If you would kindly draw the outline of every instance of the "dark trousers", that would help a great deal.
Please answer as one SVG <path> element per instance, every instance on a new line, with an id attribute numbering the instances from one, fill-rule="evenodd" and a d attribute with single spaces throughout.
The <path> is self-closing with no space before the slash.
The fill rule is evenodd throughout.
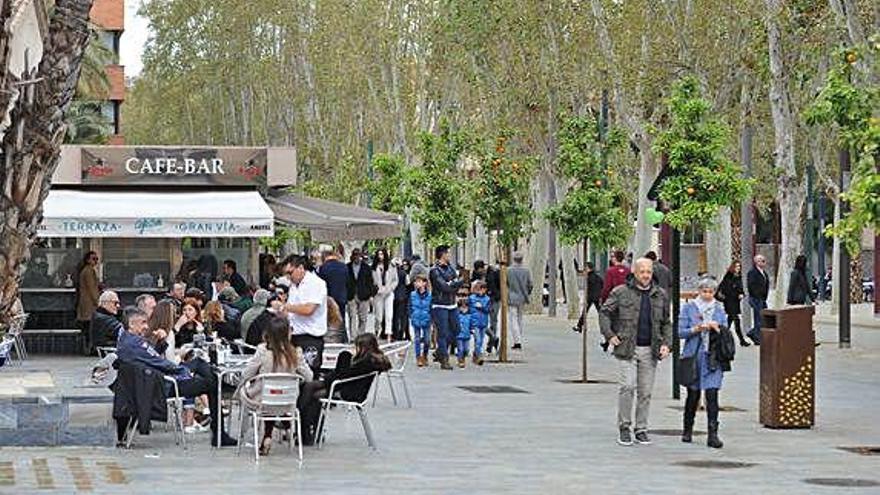
<path id="1" fill-rule="evenodd" d="M 590 301 L 588 302 L 584 312 L 582 312 L 577 323 L 577 328 L 583 329 L 585 324 L 585 315 L 589 313 L 590 307 L 593 306 L 596 308 L 597 313 L 599 312 L 601 306 L 598 300 L 594 301 Z"/>
<path id="2" fill-rule="evenodd" d="M 741 344 L 744 341 L 744 337 L 742 332 L 742 328 L 741 319 L 739 314 L 727 314 L 729 328 L 735 327 L 735 331 Z"/>
<path id="3" fill-rule="evenodd" d="M 203 395 L 207 395 L 209 400 L 209 405 L 211 413 L 211 430 L 216 433 L 217 426 L 220 425 L 220 409 L 219 398 L 217 394 L 217 378 L 208 362 L 197 358 L 184 363 L 183 366 L 187 367 L 192 372 L 194 376 L 187 380 L 178 380 L 178 391 L 182 397 L 193 398 Z"/>
<path id="4" fill-rule="evenodd" d="M 322 337 L 317 337 L 306 334 L 292 336 L 291 341 L 294 346 L 301 348 L 304 361 L 310 366 L 314 373 L 318 373 L 321 368 L 323 357 L 324 341 Z"/>
<path id="5" fill-rule="evenodd" d="M 410 339 L 408 322 L 409 318 L 408 303 L 407 299 L 395 299 L 393 307 L 392 334 L 392 338 L 397 341 Z"/>
<path id="6" fill-rule="evenodd" d="M 432 316 L 437 332 L 437 355 L 442 359 L 448 359 L 450 345 L 454 345 L 459 328 L 459 312 L 457 308 L 449 309 L 434 307 L 432 310 Z"/>
<path id="7" fill-rule="evenodd" d="M 312 445 L 316 439 L 317 435 L 316 428 L 322 406 L 319 399 L 327 397 L 328 387 L 321 379 L 304 383 L 297 405 L 300 412 L 302 424 L 302 428 L 303 444 Z"/>
<path id="8" fill-rule="evenodd" d="M 748 334 L 751 339 L 755 342 L 760 344 L 761 330 L 761 311 L 767 307 L 767 302 L 765 300 L 749 297 L 749 304 L 753 312 L 753 328 Z"/>
<path id="9" fill-rule="evenodd" d="M 689 388 L 688 387 L 685 405 L 684 420 L 685 428 L 692 428 L 702 390 Z M 718 422 L 719 410 L 718 389 L 706 389 L 705 392 L 708 425 L 716 425 Z"/>

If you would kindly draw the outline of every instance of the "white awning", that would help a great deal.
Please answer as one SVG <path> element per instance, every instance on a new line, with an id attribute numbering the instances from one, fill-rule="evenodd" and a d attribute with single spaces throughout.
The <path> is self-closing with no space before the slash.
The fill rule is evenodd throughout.
<path id="1" fill-rule="evenodd" d="M 63 190 L 51 190 L 44 204 L 43 219 L 38 232 L 39 237 L 121 237 L 126 238 L 149 237 L 270 237 L 274 235 L 274 214 L 257 191 L 210 192 L 110 192 Z"/>

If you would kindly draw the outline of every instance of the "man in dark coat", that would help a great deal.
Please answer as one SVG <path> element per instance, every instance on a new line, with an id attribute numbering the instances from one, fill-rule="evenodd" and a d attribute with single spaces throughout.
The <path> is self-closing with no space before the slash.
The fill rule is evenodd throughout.
<path id="1" fill-rule="evenodd" d="M 749 298 L 749 304 L 753 311 L 753 329 L 746 334 L 752 340 L 755 345 L 759 345 L 761 336 L 761 311 L 767 307 L 767 301 L 769 290 L 769 275 L 765 272 L 766 260 L 761 254 L 754 257 L 754 265 L 747 275 L 747 290 Z"/>
<path id="2" fill-rule="evenodd" d="M 671 270 L 664 264 L 658 260 L 657 254 L 653 251 L 649 251 L 644 257 L 653 261 L 653 276 L 655 284 L 666 292 L 669 297 L 673 280 Z"/>
<path id="3" fill-rule="evenodd" d="M 223 269 L 224 273 L 229 279 L 231 285 L 239 296 L 244 297 L 249 295 L 249 290 L 246 282 L 240 273 L 237 272 L 237 266 L 235 261 L 231 259 L 226 259 L 223 263 Z"/>
<path id="4" fill-rule="evenodd" d="M 89 334 L 92 351 L 97 347 L 115 347 L 118 335 L 123 326 L 118 316 L 120 301 L 117 293 L 110 291 L 104 291 L 99 297 L 99 305 L 93 314 L 90 325 Z"/>
<path id="5" fill-rule="evenodd" d="M 345 321 L 346 309 L 349 293 L 349 271 L 347 265 L 339 260 L 343 256 L 341 245 L 339 247 L 327 250 L 322 253 L 323 263 L 316 272 L 319 277 L 324 280 L 327 286 L 328 296 L 332 298 L 337 305 L 339 309 L 343 325 L 342 332 L 343 338 L 346 334 L 345 329 Z"/>
<path id="6" fill-rule="evenodd" d="M 585 310 L 581 314 L 577 325 L 571 329 L 577 332 L 582 332 L 585 324 L 585 315 L 587 315 L 591 306 L 595 306 L 598 313 L 600 309 L 601 295 L 603 287 L 603 278 L 596 273 L 592 261 L 585 264 L 587 270 L 588 288 L 588 297 Z M 603 344 L 603 350 L 607 348 L 607 344 Z"/>
<path id="7" fill-rule="evenodd" d="M 366 332 L 366 324 L 371 300 L 374 294 L 374 286 L 371 268 L 364 258 L 360 249 L 355 248 L 352 251 L 348 265 L 347 304 L 349 337 L 353 338 Z"/>

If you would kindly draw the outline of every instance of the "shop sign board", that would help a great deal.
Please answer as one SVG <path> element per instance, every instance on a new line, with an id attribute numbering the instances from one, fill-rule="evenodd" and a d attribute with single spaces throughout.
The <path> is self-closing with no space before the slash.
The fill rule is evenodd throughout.
<path id="1" fill-rule="evenodd" d="M 85 147 L 81 148 L 82 185 L 184 185 L 207 186 L 254 186 L 266 184 L 267 162 L 267 152 L 266 148 L 160 147 L 143 147 L 108 146 L 104 147 Z"/>
<path id="2" fill-rule="evenodd" d="M 45 218 L 37 231 L 40 237 L 96 237 L 141 238 L 226 237 L 270 237 L 274 235 L 273 219 L 204 219 L 129 218 L 121 219 L 66 218 Z"/>

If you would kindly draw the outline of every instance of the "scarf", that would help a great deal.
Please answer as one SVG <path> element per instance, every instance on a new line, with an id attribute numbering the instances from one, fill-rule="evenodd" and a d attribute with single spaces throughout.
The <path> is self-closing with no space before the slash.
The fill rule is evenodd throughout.
<path id="1" fill-rule="evenodd" d="M 714 321 L 715 306 L 716 302 L 714 299 L 710 301 L 704 301 L 701 297 L 697 297 L 694 302 L 702 317 L 699 323 L 706 323 Z M 709 331 L 704 331 L 700 333 L 701 339 L 701 350 L 708 353 L 709 339 Z"/>

